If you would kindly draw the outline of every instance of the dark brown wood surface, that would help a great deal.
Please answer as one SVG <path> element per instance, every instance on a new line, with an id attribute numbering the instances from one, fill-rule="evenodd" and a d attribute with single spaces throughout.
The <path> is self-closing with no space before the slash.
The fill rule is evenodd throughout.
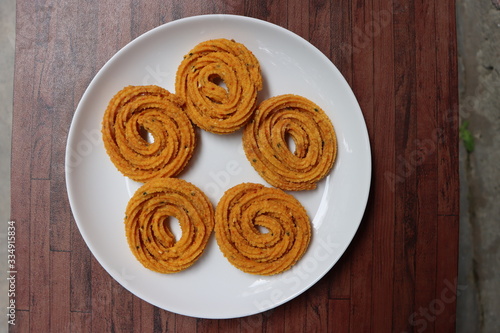
<path id="1" fill-rule="evenodd" d="M 15 324 L 10 326 L 11 332 L 253 332 L 257 331 L 276 332 L 455 332 L 455 300 L 460 291 L 457 280 L 459 192 L 458 173 L 458 100 L 455 16 L 454 1 L 413 0 L 334 0 L 271 0 L 202 0 L 139 1 L 17 0 L 17 15 L 12 158 L 12 218 L 16 227 L 16 269 Z M 278 24 L 305 38 L 327 55 L 347 79 L 359 101 L 368 127 L 373 156 L 373 178 L 369 202 L 358 233 L 339 263 L 315 285 L 297 298 L 270 311 L 248 317 L 226 320 L 197 319 L 174 314 L 157 308 L 132 295 L 111 278 L 93 257 L 83 240 L 72 217 L 65 186 L 64 158 L 67 135 L 76 106 L 92 78 L 111 56 L 134 38 L 159 25 L 182 17 L 213 13 L 246 15 Z"/>

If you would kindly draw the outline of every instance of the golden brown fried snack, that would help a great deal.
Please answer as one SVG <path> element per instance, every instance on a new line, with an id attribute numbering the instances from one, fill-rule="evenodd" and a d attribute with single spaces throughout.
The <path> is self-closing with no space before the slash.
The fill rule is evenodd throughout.
<path id="1" fill-rule="evenodd" d="M 247 49 L 244 45 L 228 39 L 215 39 L 199 43 L 186 55 L 177 70 L 175 87 L 176 93 L 186 101 L 186 111 L 191 120 L 202 129 L 219 134 L 230 133 L 239 129 L 250 119 L 256 106 L 257 94 L 262 88 L 262 80 L 259 63 L 251 51 Z M 227 89 L 219 85 L 219 81 L 223 81 Z"/>
<path id="2" fill-rule="evenodd" d="M 321 108 L 309 100 L 301 96 L 290 94 L 270 98 L 262 102 L 255 112 L 254 119 L 245 126 L 243 137 L 243 146 L 247 157 L 257 172 L 270 184 L 284 190 L 307 190 L 316 188 L 316 183 L 328 174 L 334 163 L 337 152 L 337 140 L 333 125 L 328 117 Z M 287 142 L 288 135 L 292 138 L 295 144 L 295 151 L 291 151 Z"/>
<path id="3" fill-rule="evenodd" d="M 214 227 L 214 208 L 204 193 L 191 183 L 178 178 L 157 178 L 145 184 L 137 190 L 129 202 L 126 209 L 125 223 L 126 235 L 129 246 L 136 258 L 148 269 L 162 273 L 174 273 L 190 267 L 200 256 L 203 252 Z M 176 217 L 183 233 L 178 242 L 167 225 L 168 217 Z"/>
<path id="4" fill-rule="evenodd" d="M 261 275 L 272 275 L 280 273 L 290 268 L 303 256 L 309 244 L 311 236 L 311 227 L 309 218 L 304 208 L 293 196 L 275 188 L 270 188 L 259 184 L 243 183 L 227 190 L 216 207 L 216 218 L 215 231 L 216 239 L 220 249 L 231 264 L 244 272 Z M 259 226 L 268 229 L 267 233 L 259 232 Z"/>
<path id="5" fill-rule="evenodd" d="M 195 132 L 192 124 L 182 109 L 184 103 L 181 98 L 158 86 L 128 86 L 121 90 L 111 99 L 105 112 L 102 124 L 102 132 L 105 148 L 111 160 L 119 171 L 124 175 L 136 181 L 145 182 L 156 177 L 167 177 L 174 176 L 181 172 L 192 156 L 196 143 Z M 154 137 L 154 142 L 150 143 L 144 138 L 147 131 Z"/>

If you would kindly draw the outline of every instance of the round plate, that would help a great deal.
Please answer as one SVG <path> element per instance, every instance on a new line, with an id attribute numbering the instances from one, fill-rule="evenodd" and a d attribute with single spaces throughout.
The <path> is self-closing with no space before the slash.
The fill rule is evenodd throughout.
<path id="1" fill-rule="evenodd" d="M 66 182 L 71 208 L 80 232 L 94 256 L 112 277 L 132 293 L 157 307 L 183 315 L 204 318 L 232 318 L 254 314 L 273 308 L 290 300 L 308 289 L 333 267 L 350 243 L 361 221 L 367 202 L 371 177 L 371 157 L 369 140 L 363 116 L 354 94 L 341 74 L 325 55 L 305 40 L 284 28 L 252 18 L 229 15 L 203 15 L 176 20 L 151 30 L 131 42 L 113 56 L 97 74 L 85 92 L 74 115 L 69 134 L 66 152 Z M 134 257 L 127 245 L 123 222 L 125 209 L 131 194 L 141 185 L 122 176 L 114 167 L 105 151 L 101 137 L 101 121 L 108 102 L 123 86 L 155 84 L 174 92 L 176 71 L 185 54 L 200 42 L 216 38 L 228 38 L 244 44 L 259 60 L 264 80 L 264 88 L 260 93 L 260 101 L 279 94 L 292 93 L 307 97 L 325 110 L 333 122 L 338 139 L 338 157 L 330 174 L 313 191 L 291 192 L 307 209 L 313 225 L 313 233 L 310 245 L 303 258 L 290 270 L 275 276 L 258 276 L 245 273 L 231 266 L 220 251 L 213 235 L 204 253 L 193 266 L 182 272 L 164 275 L 145 269 Z M 253 169 L 244 154 L 241 141 L 241 130 L 229 135 L 218 135 L 199 130 L 199 145 L 187 168 L 179 177 L 191 182 L 205 192 L 215 206 L 226 189 L 243 182 L 265 183 Z"/>

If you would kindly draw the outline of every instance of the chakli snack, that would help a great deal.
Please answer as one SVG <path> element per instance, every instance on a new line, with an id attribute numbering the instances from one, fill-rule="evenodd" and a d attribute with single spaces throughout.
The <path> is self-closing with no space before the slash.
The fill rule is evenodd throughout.
<path id="1" fill-rule="evenodd" d="M 252 121 L 248 123 L 243 132 L 243 145 L 247 158 L 258 173 L 270 184 L 284 190 L 308 190 L 316 188 L 316 183 L 328 174 L 332 167 L 336 157 L 337 149 L 337 141 L 333 125 L 324 111 L 313 102 L 301 96 L 290 94 L 286 94 L 270 98 L 264 101 L 258 106 Z M 295 143 L 295 151 L 291 151 L 287 142 L 289 135 Z"/>
<path id="2" fill-rule="evenodd" d="M 257 94 L 262 88 L 262 80 L 259 63 L 251 51 L 247 49 L 244 45 L 228 39 L 215 39 L 202 42 L 195 46 L 184 58 L 177 70 L 175 87 L 176 93 L 186 101 L 186 111 L 191 120 L 202 129 L 219 134 L 231 133 L 239 129 L 250 119 L 256 106 Z M 227 89 L 218 84 L 223 81 Z"/>
<path id="3" fill-rule="evenodd" d="M 174 273 L 190 267 L 200 256 L 203 252 L 214 227 L 214 208 L 204 193 L 195 186 L 187 181 L 175 178 L 157 178 L 145 184 L 138 189 L 128 203 L 126 210 L 125 224 L 126 234 L 129 246 L 136 258 L 147 268 L 160 273 Z M 168 226 L 167 221 L 170 217 L 175 217 L 179 222 L 182 231 L 182 235 L 177 242 Z"/>
<path id="4" fill-rule="evenodd" d="M 195 147 L 196 141 L 193 125 L 182 109 L 184 103 L 182 99 L 163 88 L 151 85 L 153 86 L 128 86 L 119 91 L 110 101 L 105 112 L 102 124 L 102 132 L 105 148 L 111 160 L 119 171 L 124 175 L 136 181 L 145 182 L 156 177 L 168 177 L 177 175 L 186 166 L 192 155 Z M 147 132 L 154 138 L 154 142 L 148 142 L 145 137 Z"/>
<path id="5" fill-rule="evenodd" d="M 231 264 L 244 272 L 261 275 L 272 275 L 280 273 L 288 269 L 300 259 L 309 245 L 311 234 L 311 227 L 309 218 L 304 208 L 293 196 L 275 188 L 266 187 L 260 184 L 244 183 L 235 186 L 226 191 L 216 207 L 215 228 L 216 239 L 220 249 Z M 268 232 L 262 233 L 258 226 L 266 228 Z"/>

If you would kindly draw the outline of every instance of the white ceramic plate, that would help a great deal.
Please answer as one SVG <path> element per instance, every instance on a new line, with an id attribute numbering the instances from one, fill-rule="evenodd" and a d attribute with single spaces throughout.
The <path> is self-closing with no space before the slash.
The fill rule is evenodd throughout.
<path id="1" fill-rule="evenodd" d="M 333 267 L 350 243 L 361 221 L 367 201 L 371 177 L 371 160 L 370 145 L 364 120 L 355 96 L 341 74 L 328 58 L 304 39 L 281 27 L 252 18 L 228 15 L 204 15 L 177 20 L 153 29 L 131 42 L 110 59 L 93 80 L 84 94 L 75 113 L 70 129 L 66 153 L 66 181 L 71 208 L 82 236 L 93 254 L 110 275 L 128 290 L 149 303 L 172 312 L 200 318 L 231 318 L 254 314 L 273 308 L 290 300 L 308 289 Z M 330 174 L 321 182 L 316 190 L 292 193 L 307 209 L 313 225 L 313 234 L 310 246 L 303 258 L 290 270 L 276 276 L 262 277 L 244 273 L 231 266 L 220 252 L 213 236 L 201 258 L 190 268 L 180 273 L 164 275 L 143 268 L 128 248 L 123 225 L 124 211 L 130 196 L 140 185 L 125 178 L 117 171 L 106 154 L 100 135 L 101 121 L 108 102 L 114 94 L 127 85 L 156 84 L 174 92 L 175 72 L 184 55 L 199 42 L 215 38 L 233 39 L 247 46 L 260 61 L 265 86 L 260 95 L 261 100 L 278 94 L 293 93 L 304 96 L 315 102 L 327 112 L 335 126 L 339 144 L 338 157 Z M 246 159 L 241 146 L 241 131 L 223 136 L 200 131 L 200 144 L 186 171 L 180 176 L 204 190 L 215 206 L 225 190 L 242 182 L 255 182 L 265 184 Z"/>

